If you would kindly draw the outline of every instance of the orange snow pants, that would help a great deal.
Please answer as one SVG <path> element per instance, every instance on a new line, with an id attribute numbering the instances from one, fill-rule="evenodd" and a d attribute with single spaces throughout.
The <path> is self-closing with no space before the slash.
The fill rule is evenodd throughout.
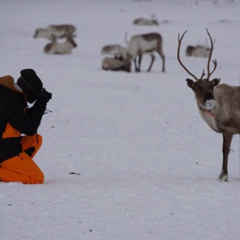
<path id="1" fill-rule="evenodd" d="M 23 151 L 18 155 L 9 159 L 8 159 L 1 163 L 0 168 L 0 180 L 4 181 L 5 182 L 21 182 L 25 184 L 42 184 L 44 180 L 44 175 L 42 172 L 32 159 L 37 152 L 41 146 L 42 142 L 42 138 L 41 135 L 36 134 L 38 135 L 30 136 L 23 136 L 21 141 L 22 149 Z M 30 157 L 25 151 L 26 150 L 30 148 L 35 148 L 32 150 L 34 150 Z"/>

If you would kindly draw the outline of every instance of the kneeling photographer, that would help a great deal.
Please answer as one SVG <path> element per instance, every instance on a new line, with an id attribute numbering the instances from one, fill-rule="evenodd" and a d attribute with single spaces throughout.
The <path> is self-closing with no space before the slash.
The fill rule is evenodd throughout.
<path id="1" fill-rule="evenodd" d="M 0 77 L 0 181 L 9 182 L 18 182 L 36 184 L 42 184 L 44 181 L 44 175 L 33 159 L 33 158 L 41 146 L 42 142 L 42 137 L 37 133 L 38 127 L 39 127 L 48 102 L 51 98 L 52 94 L 45 90 L 40 79 L 32 69 L 25 69 L 20 72 L 21 74 L 16 83 L 11 76 Z M 32 104 L 30 108 L 28 103 Z"/>

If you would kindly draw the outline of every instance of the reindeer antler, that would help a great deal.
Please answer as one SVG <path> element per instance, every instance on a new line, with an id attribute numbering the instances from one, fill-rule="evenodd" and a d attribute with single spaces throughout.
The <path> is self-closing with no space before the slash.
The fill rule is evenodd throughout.
<path id="1" fill-rule="evenodd" d="M 210 53 L 209 56 L 207 66 L 207 71 L 208 71 L 207 75 L 207 79 L 209 79 L 212 74 L 216 69 L 217 65 L 217 59 L 213 60 L 212 61 L 214 65 L 214 67 L 212 71 L 210 73 L 210 63 L 212 55 L 213 47 L 213 42 L 210 34 L 207 28 L 206 29 L 207 33 L 210 39 L 211 45 Z"/>
<path id="2" fill-rule="evenodd" d="M 200 78 L 201 79 L 199 79 L 186 68 L 182 62 L 180 58 L 180 49 L 182 41 L 183 38 L 187 31 L 187 29 L 182 35 L 181 38 L 179 33 L 178 35 L 178 44 L 177 57 L 180 64 L 187 72 L 189 74 L 197 81 L 201 80 L 205 74 L 204 69 Z"/>

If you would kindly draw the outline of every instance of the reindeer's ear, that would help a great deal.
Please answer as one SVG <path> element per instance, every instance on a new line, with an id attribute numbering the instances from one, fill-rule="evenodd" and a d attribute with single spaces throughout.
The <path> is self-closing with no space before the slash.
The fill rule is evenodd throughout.
<path id="1" fill-rule="evenodd" d="M 187 86 L 193 89 L 195 86 L 195 82 L 194 81 L 190 79 L 186 79 L 187 83 Z"/>
<path id="2" fill-rule="evenodd" d="M 220 81 L 220 79 L 216 78 L 210 81 L 211 82 L 211 86 L 214 87 L 218 85 Z"/>

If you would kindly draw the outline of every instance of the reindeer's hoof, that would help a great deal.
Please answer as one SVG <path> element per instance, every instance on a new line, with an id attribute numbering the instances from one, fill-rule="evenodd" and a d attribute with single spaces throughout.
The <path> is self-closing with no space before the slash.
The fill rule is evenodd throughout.
<path id="1" fill-rule="evenodd" d="M 223 181 L 227 182 L 228 180 L 228 175 L 225 173 L 221 173 L 218 178 L 220 181 Z"/>

